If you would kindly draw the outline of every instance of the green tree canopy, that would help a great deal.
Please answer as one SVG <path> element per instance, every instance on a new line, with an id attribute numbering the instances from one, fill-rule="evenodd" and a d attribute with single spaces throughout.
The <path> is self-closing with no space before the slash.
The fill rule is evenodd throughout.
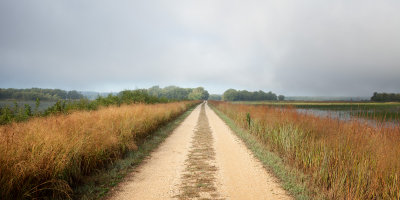
<path id="1" fill-rule="evenodd" d="M 28 100 L 34 100 L 38 99 L 43 100 L 58 100 L 75 99 L 79 99 L 84 98 L 84 96 L 78 92 L 73 90 L 74 91 L 66 91 L 58 89 L 45 89 L 39 88 L 23 89 L 19 89 L 9 88 L 7 89 L 0 89 L 0 99 Z"/>
<path id="2" fill-rule="evenodd" d="M 382 102 L 400 102 L 400 93 L 382 93 L 374 92 L 373 96 L 371 97 L 371 101 Z"/>
<path id="3" fill-rule="evenodd" d="M 223 94 L 222 99 L 225 101 L 253 101 L 272 100 L 277 100 L 277 95 L 271 92 L 265 93 L 266 92 L 259 90 L 261 91 L 250 92 L 246 90 L 242 90 L 228 89 Z"/>
<path id="4" fill-rule="evenodd" d="M 208 99 L 209 94 L 208 93 L 203 87 L 194 88 L 182 88 L 175 86 L 168 86 L 164 88 L 160 88 L 159 86 L 154 86 L 148 89 L 147 90 L 148 94 L 159 98 L 163 98 L 177 100 L 187 100 L 191 99 L 195 100 Z"/>
<path id="5" fill-rule="evenodd" d="M 207 100 L 209 96 L 208 90 L 207 92 L 203 87 L 199 87 L 194 89 L 189 93 L 188 98 L 192 100 Z"/>
<path id="6" fill-rule="evenodd" d="M 222 100 L 222 95 L 216 94 L 212 94 L 208 96 L 210 97 L 207 99 L 212 100 L 219 100 L 217 101 Z"/>

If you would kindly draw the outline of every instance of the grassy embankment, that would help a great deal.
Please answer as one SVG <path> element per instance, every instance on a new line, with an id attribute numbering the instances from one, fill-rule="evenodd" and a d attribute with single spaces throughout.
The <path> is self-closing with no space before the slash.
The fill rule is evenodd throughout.
<path id="1" fill-rule="evenodd" d="M 122 157 L 126 152 L 137 149 L 137 143 L 152 133 L 159 127 L 174 119 L 198 102 L 193 101 L 151 105 L 139 104 L 106 107 L 95 111 L 77 111 L 67 115 L 50 116 L 41 118 L 33 118 L 26 122 L 8 124 L 0 127 L 0 184 L 0 196 L 4 199 L 35 198 L 47 197 L 52 198 L 69 198 L 72 193 L 71 187 L 82 181 L 83 176 L 91 173 Z"/>
<path id="2" fill-rule="evenodd" d="M 311 191 L 318 191 L 315 196 L 323 195 L 327 199 L 400 199 L 400 193 L 400 138 L 400 126 L 392 127 L 380 126 L 374 127 L 355 121 L 346 122 L 297 113 L 295 110 L 266 106 L 243 105 L 219 102 L 210 102 L 220 111 L 230 118 L 237 126 L 244 129 L 252 136 L 257 139 L 258 143 L 278 154 L 286 165 L 298 170 L 302 173 L 307 175 L 307 184 Z"/>
<path id="3" fill-rule="evenodd" d="M 307 109 L 311 109 L 331 111 L 344 111 L 348 112 L 351 116 L 364 118 L 373 119 L 381 121 L 395 121 L 400 122 L 400 103 L 396 102 L 381 103 L 373 102 L 315 102 L 293 101 L 283 101 L 279 102 L 267 101 L 258 101 L 252 102 L 249 101 L 245 102 L 235 102 L 241 104 L 263 105 L 267 105 L 277 107 L 286 107 L 290 106 L 296 108 Z"/>

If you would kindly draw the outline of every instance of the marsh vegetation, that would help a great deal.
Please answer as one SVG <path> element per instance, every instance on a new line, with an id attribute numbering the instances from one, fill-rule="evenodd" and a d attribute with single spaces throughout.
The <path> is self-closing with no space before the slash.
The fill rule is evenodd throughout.
<path id="1" fill-rule="evenodd" d="M 372 126 L 355 120 L 351 121 L 341 121 L 327 117 L 321 117 L 297 112 L 294 108 L 286 108 L 268 105 L 255 105 L 235 104 L 223 102 L 209 101 L 212 105 L 230 118 L 240 127 L 247 131 L 272 151 L 278 153 L 287 165 L 297 169 L 308 176 L 308 187 L 323 194 L 327 199 L 400 199 L 400 186 L 399 182 L 400 166 L 400 126 Z"/>
<path id="2" fill-rule="evenodd" d="M 321 113 L 328 116 L 330 115 L 335 116 L 342 116 L 347 119 L 350 117 L 364 118 L 369 119 L 380 121 L 385 121 L 400 122 L 400 103 L 396 102 L 316 102 L 294 101 L 282 101 L 278 102 L 274 101 L 261 101 L 251 102 L 249 101 L 245 102 L 241 101 L 236 103 L 244 104 L 259 105 L 265 105 L 275 107 L 279 107 L 283 108 L 286 107 L 299 109 L 305 111 L 310 110 L 311 112 L 318 113 L 318 111 L 326 111 Z"/>

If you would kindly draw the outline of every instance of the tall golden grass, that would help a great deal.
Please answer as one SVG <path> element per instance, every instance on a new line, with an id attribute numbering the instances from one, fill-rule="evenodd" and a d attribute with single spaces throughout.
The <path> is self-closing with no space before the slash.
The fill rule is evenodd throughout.
<path id="1" fill-rule="evenodd" d="M 216 102 L 209 102 L 233 120 L 239 126 L 247 130 L 266 146 L 280 155 L 288 165 L 298 168 L 310 177 L 310 187 L 324 193 L 325 197 L 329 199 L 400 199 L 400 125 L 390 126 L 381 125 L 375 126 L 357 121 L 340 121 L 336 119 L 324 118 L 298 113 L 294 108 L 277 108 L 266 106 L 255 106 Z"/>
<path id="2" fill-rule="evenodd" d="M 54 198 L 69 198 L 71 193 L 70 185 L 79 182 L 83 176 L 119 158 L 126 152 L 137 148 L 137 142 L 147 136 L 161 125 L 173 119 L 185 111 L 196 102 L 192 101 L 150 105 L 140 104 L 107 107 L 94 111 L 78 111 L 68 115 L 51 116 L 42 118 L 35 118 L 23 123 L 14 123 L 0 127 L 0 199 L 39 198 L 44 195 Z"/>

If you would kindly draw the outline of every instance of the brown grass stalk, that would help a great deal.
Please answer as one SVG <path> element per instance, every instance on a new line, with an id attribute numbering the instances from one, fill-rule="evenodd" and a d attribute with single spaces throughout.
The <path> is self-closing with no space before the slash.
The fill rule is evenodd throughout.
<path id="1" fill-rule="evenodd" d="M 173 103 L 149 105 L 141 104 L 112 106 L 94 111 L 78 111 L 68 115 L 51 116 L 42 118 L 34 118 L 26 122 L 9 124 L 0 127 L 0 196 L 4 199 L 27 198 L 40 198 L 44 196 L 56 198 L 68 198 L 71 193 L 70 185 L 78 183 L 82 177 L 122 156 L 126 151 L 137 149 L 137 142 L 146 137 L 162 125 L 176 117 L 188 109 L 195 102 L 178 102 Z"/>
<path id="2" fill-rule="evenodd" d="M 220 102 L 209 102 L 233 120 L 238 125 L 257 137 L 259 141 L 267 146 L 273 151 L 278 153 L 285 160 L 286 164 L 299 169 L 310 176 L 309 186 L 316 191 L 323 192 L 325 197 L 329 199 L 400 199 L 400 125 L 392 126 L 380 125 L 376 126 L 358 121 L 347 121 L 298 113 L 294 108 L 280 108 L 265 106 L 256 106 L 235 104 Z M 248 121 L 249 115 L 251 120 L 250 127 Z"/>

